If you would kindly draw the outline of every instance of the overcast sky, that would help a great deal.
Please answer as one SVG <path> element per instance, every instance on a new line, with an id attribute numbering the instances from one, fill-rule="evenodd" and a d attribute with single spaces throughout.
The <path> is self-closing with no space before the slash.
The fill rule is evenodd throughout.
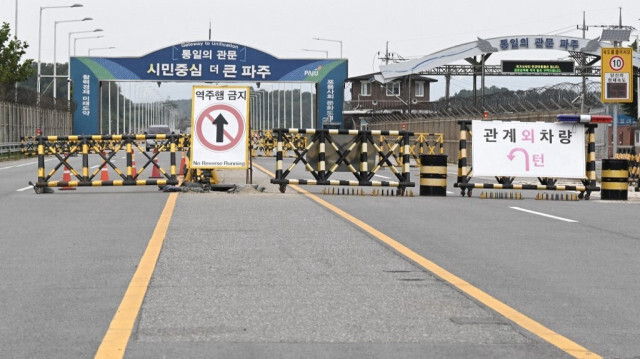
<path id="1" fill-rule="evenodd" d="M 390 51 L 406 58 L 417 57 L 481 38 L 520 35 L 561 35 L 582 37 L 582 31 L 575 28 L 581 24 L 584 10 L 587 25 L 617 25 L 621 6 L 623 25 L 640 28 L 640 0 L 604 0 L 540 0 L 528 2 L 499 0 L 492 1 L 344 0 L 305 1 L 301 0 L 185 0 L 179 1 L 153 0 L 18 0 L 18 37 L 29 43 L 27 58 L 38 59 L 38 30 L 40 7 L 62 6 L 80 3 L 84 7 L 44 9 L 42 17 L 42 44 L 41 57 L 43 62 L 53 62 L 54 21 L 73 20 L 91 17 L 93 21 L 57 23 L 57 62 L 68 62 L 69 32 L 90 31 L 100 27 L 104 32 L 92 34 L 73 34 L 72 39 L 76 37 L 103 35 L 100 39 L 77 40 L 77 56 L 86 55 L 89 48 L 116 47 L 108 50 L 93 50 L 93 56 L 137 57 L 177 43 L 207 39 L 211 20 L 214 40 L 236 43 L 259 49 L 280 58 L 316 58 L 326 56 L 321 52 L 306 52 L 301 49 L 327 50 L 330 58 L 340 58 L 340 43 L 312 40 L 316 37 L 342 41 L 342 57 L 349 59 L 349 77 L 378 71 L 387 41 Z M 524 89 L 559 81 L 546 78 L 507 79 L 503 77 L 488 77 L 485 85 Z M 542 60 L 566 58 L 567 52 L 530 50 L 510 53 L 511 58 Z M 2 0 L 1 21 L 15 25 L 15 0 Z M 452 80 L 452 93 L 471 88 L 471 79 L 459 77 Z M 444 78 L 438 78 L 438 84 L 432 87 L 432 101 L 444 94 Z M 601 27 L 590 26 L 585 37 L 594 38 L 601 34 Z M 502 58 L 493 55 L 488 63 L 498 64 Z"/>

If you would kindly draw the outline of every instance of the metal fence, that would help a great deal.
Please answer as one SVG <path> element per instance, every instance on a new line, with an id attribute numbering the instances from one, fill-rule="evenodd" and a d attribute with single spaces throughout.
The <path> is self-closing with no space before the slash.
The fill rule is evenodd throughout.
<path id="1" fill-rule="evenodd" d="M 40 108 L 36 106 L 26 105 L 18 103 L 6 102 L 0 101 L 0 143 L 19 142 L 21 137 L 32 136 L 36 136 L 36 129 L 40 128 L 44 134 L 67 135 L 71 134 L 72 130 L 72 115 L 68 111 Z"/>

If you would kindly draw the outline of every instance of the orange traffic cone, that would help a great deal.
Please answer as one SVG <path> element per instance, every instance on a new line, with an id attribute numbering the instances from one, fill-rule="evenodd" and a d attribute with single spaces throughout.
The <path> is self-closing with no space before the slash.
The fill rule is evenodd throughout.
<path id="1" fill-rule="evenodd" d="M 105 166 L 102 167 L 101 174 L 101 181 L 108 181 L 110 180 L 107 167 L 105 163 Z"/>
<path id="2" fill-rule="evenodd" d="M 63 173 L 63 177 L 62 181 L 68 183 L 70 180 L 71 182 L 71 177 L 70 172 L 67 166 L 65 166 L 64 169 Z M 76 190 L 76 188 L 75 187 L 67 186 L 63 186 L 65 187 L 60 187 L 59 190 Z"/>
<path id="3" fill-rule="evenodd" d="M 163 178 L 163 176 L 161 175 L 159 170 L 157 166 L 158 160 L 157 162 L 157 157 L 154 159 L 154 163 L 152 173 L 150 177 L 151 178 L 157 179 L 159 178 Z M 154 149 L 154 155 L 158 154 L 157 153 L 157 149 Z"/>
<path id="4" fill-rule="evenodd" d="M 137 172 L 135 158 L 134 154 L 135 154 L 132 150 L 132 172 L 131 176 L 134 177 L 137 175 Z"/>
<path id="5" fill-rule="evenodd" d="M 184 169 L 186 164 L 185 161 L 186 161 L 185 156 L 185 152 L 183 149 L 181 159 L 179 171 L 178 175 L 184 175 Z"/>
<path id="6" fill-rule="evenodd" d="M 107 164 L 105 163 L 101 170 L 101 181 L 110 181 L 107 167 Z M 104 158 L 105 157 L 106 158 L 105 152 L 103 150 L 102 154 Z"/>

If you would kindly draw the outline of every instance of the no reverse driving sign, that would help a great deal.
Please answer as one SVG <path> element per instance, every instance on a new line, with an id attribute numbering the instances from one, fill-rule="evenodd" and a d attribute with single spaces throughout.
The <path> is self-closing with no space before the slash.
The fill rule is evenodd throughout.
<path id="1" fill-rule="evenodd" d="M 249 87 L 194 86 L 192 96 L 192 117 L 191 126 L 192 130 L 191 159 L 191 168 L 216 169 L 246 169 L 249 160 L 248 143 L 248 109 Z"/>

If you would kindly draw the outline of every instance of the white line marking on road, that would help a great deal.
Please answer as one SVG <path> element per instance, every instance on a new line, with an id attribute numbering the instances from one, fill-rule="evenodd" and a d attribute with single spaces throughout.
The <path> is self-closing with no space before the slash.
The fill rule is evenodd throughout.
<path id="1" fill-rule="evenodd" d="M 27 163 L 18 165 L 9 166 L 5 167 L 0 167 L 0 170 L 2 170 L 14 168 L 30 165 L 37 164 L 37 162 L 31 162 Z"/>
<path id="2" fill-rule="evenodd" d="M 21 167 L 25 166 L 32 165 L 36 164 L 37 166 L 37 161 L 33 161 L 35 162 L 30 162 L 18 165 L 9 166 L 5 167 L 0 167 L 0 170 L 3 170 L 8 169 Z M 55 159 L 48 159 L 44 161 L 47 162 L 54 160 Z"/>
<path id="3" fill-rule="evenodd" d="M 92 168 L 90 169 L 97 168 L 99 167 L 99 165 L 96 165 L 89 168 Z"/>
<path id="4" fill-rule="evenodd" d="M 525 209 L 518 207 L 508 207 L 515 210 L 516 210 L 525 212 L 550 218 L 572 223 L 578 223 L 578 221 L 565 218 L 551 215 L 539 212 L 537 212 Z"/>
<path id="5" fill-rule="evenodd" d="M 29 186 L 19 189 L 15 190 L 19 192 L 28 190 L 29 189 L 33 189 L 33 186 Z"/>
<path id="6" fill-rule="evenodd" d="M 445 192 L 448 194 L 454 194 L 454 192 L 448 191 Z"/>
<path id="7" fill-rule="evenodd" d="M 375 174 L 374 176 L 383 178 L 388 179 L 392 178 L 390 177 L 389 177 L 381 175 Z"/>

